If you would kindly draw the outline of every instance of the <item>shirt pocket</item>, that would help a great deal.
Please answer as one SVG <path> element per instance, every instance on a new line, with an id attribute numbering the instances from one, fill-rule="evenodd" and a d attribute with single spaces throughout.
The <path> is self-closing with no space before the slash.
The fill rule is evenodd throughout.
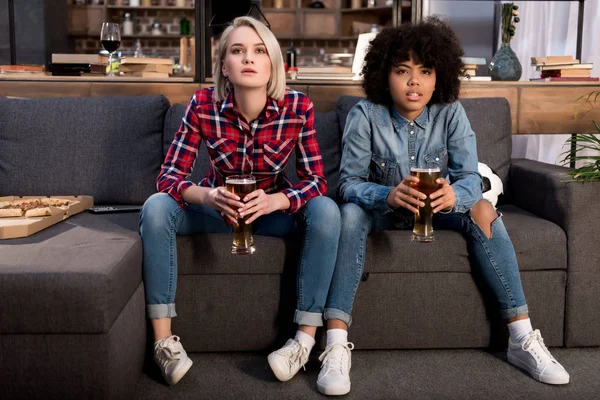
<path id="1" fill-rule="evenodd" d="M 371 181 L 386 186 L 396 186 L 398 183 L 398 175 L 399 167 L 397 162 L 393 159 L 373 154 L 372 156 L 370 165 Z"/>
<path id="2" fill-rule="evenodd" d="M 279 173 L 285 166 L 294 148 L 295 143 L 293 139 L 287 139 L 283 140 L 276 140 L 263 143 L 263 157 L 266 169 L 269 169 L 275 173 Z"/>
<path id="3" fill-rule="evenodd" d="M 447 148 L 442 147 L 435 150 L 428 152 L 424 157 L 425 162 L 427 168 L 435 168 L 435 167 L 439 168 L 441 172 L 440 177 L 447 177 L 447 167 L 448 155 Z"/>
<path id="4" fill-rule="evenodd" d="M 219 170 L 228 171 L 235 171 L 236 157 L 238 150 L 238 143 L 236 140 L 223 138 L 206 138 L 206 144 L 209 155 L 212 162 Z"/>

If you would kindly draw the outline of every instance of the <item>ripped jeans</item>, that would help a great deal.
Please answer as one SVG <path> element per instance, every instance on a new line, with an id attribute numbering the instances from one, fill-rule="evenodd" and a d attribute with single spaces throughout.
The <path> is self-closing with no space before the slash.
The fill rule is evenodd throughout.
<path id="1" fill-rule="evenodd" d="M 481 229 L 473 220 L 470 210 L 465 213 L 438 213 L 434 215 L 434 229 L 456 231 L 462 234 L 467 241 L 470 258 L 498 304 L 502 318 L 509 318 L 529 313 L 523 291 L 514 248 L 502 221 L 501 214 L 492 224 L 492 236 L 488 239 Z M 350 325 L 353 302 L 363 271 L 366 251 L 366 240 L 370 231 L 404 229 L 412 229 L 411 219 L 407 219 L 406 227 L 401 225 L 391 214 L 376 215 L 353 203 L 346 203 L 340 207 L 342 224 L 337 260 L 326 306 L 336 310 L 335 316 Z M 324 317 L 331 318 L 328 314 L 327 308 Z"/>

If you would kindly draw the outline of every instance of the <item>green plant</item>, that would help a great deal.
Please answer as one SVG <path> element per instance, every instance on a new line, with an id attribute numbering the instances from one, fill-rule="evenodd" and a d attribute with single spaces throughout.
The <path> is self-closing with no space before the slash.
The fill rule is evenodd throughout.
<path id="1" fill-rule="evenodd" d="M 513 3 L 506 3 L 502 5 L 501 20 L 502 44 L 508 44 L 515 35 L 516 25 L 520 20 L 518 6 Z"/>
<path id="2" fill-rule="evenodd" d="M 600 137 L 595 136 L 600 134 L 600 127 L 596 121 L 592 121 L 597 133 L 585 133 L 572 135 L 566 142 L 571 147 L 562 154 L 563 158 L 561 161 L 563 165 L 568 165 L 580 161 L 584 163 L 581 167 L 571 170 L 566 174 L 571 178 L 567 181 L 584 182 L 582 183 L 593 182 L 600 182 Z M 581 114 L 584 115 L 595 109 L 599 109 L 598 102 L 600 95 L 600 91 L 594 91 L 577 99 L 574 112 L 575 118 L 579 115 L 576 111 L 583 105 L 588 106 L 588 109 Z M 594 154 L 584 155 L 580 154 L 586 150 L 590 150 Z"/>

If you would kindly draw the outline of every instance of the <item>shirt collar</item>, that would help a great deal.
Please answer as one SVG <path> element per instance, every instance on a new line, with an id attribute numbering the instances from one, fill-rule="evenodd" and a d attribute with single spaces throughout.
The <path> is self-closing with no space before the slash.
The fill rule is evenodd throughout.
<path id="1" fill-rule="evenodd" d="M 427 125 L 429 121 L 429 108 L 430 107 L 426 106 L 423 111 L 414 121 L 417 125 L 423 129 L 426 129 Z M 392 115 L 394 120 L 401 130 L 407 123 L 412 122 L 399 114 L 397 110 L 392 105 Z"/>
<path id="2" fill-rule="evenodd" d="M 278 101 L 274 99 L 269 96 L 267 99 L 267 103 L 265 108 L 257 118 L 262 119 L 269 120 L 276 117 L 280 115 L 280 111 L 283 107 L 283 101 Z M 234 103 L 234 93 L 233 89 L 229 91 L 225 99 L 222 103 L 220 108 L 221 113 L 225 113 L 229 111 L 233 113 Z"/>

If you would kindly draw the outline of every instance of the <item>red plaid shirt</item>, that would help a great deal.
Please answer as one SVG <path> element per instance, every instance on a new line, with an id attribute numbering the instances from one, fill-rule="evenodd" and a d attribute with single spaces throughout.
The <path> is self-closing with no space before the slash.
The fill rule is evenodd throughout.
<path id="1" fill-rule="evenodd" d="M 324 194 L 327 188 L 321 155 L 315 134 L 313 104 L 304 94 L 290 89 L 286 90 L 283 102 L 268 98 L 267 105 L 258 118 L 250 123 L 233 107 L 233 91 L 222 103 L 214 99 L 214 88 L 210 87 L 196 92 L 189 103 L 181 124 L 170 147 L 157 180 L 157 191 L 169 193 L 183 208 L 186 204 L 180 194 L 187 188 L 195 184 L 186 178 L 191 174 L 201 141 L 205 141 L 211 162 L 209 171 L 198 185 L 206 187 L 225 186 L 225 177 L 237 174 L 250 174 L 256 177 L 257 187 L 268 193 L 282 192 L 288 197 L 290 204 L 289 213 L 297 212 L 311 198 Z M 296 151 L 296 169 L 300 182 L 293 186 L 283 171 L 293 150 Z"/>

